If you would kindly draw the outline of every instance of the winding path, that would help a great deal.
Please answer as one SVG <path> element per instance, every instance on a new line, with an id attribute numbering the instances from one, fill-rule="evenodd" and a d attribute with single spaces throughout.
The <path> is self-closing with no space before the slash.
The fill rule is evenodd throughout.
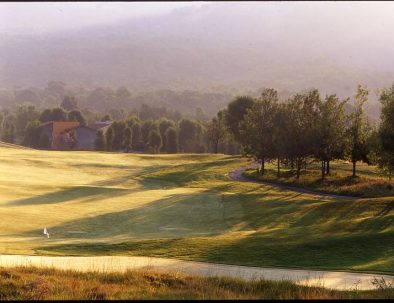
<path id="1" fill-rule="evenodd" d="M 310 194 L 318 196 L 327 197 L 337 199 L 360 199 L 359 197 L 340 195 L 338 195 L 310 190 L 304 188 L 276 183 L 273 182 L 253 180 L 246 178 L 242 175 L 246 169 L 251 169 L 249 168 L 256 169 L 258 165 L 257 161 L 245 166 L 240 168 L 232 172 L 228 173 L 228 176 L 235 181 L 248 182 L 267 185 L 275 187 L 286 190 L 302 193 Z"/>
<path id="2" fill-rule="evenodd" d="M 6 267 L 25 266 L 32 266 L 50 268 L 55 268 L 63 270 L 110 272 L 124 272 L 128 270 L 138 270 L 160 272 L 168 272 L 195 275 L 196 276 L 221 276 L 241 278 L 247 280 L 261 279 L 274 280 L 290 280 L 300 285 L 321 286 L 339 290 L 354 289 L 356 288 L 360 290 L 374 289 L 376 287 L 372 283 L 376 277 L 379 279 L 383 278 L 388 282 L 394 280 L 394 276 L 375 274 L 354 273 L 335 271 L 323 271 L 290 269 L 268 268 L 253 267 L 218 264 L 160 258 L 146 257 L 118 256 L 94 256 L 90 257 L 64 256 L 36 256 L 14 255 L 0 255 L 0 266 Z"/>

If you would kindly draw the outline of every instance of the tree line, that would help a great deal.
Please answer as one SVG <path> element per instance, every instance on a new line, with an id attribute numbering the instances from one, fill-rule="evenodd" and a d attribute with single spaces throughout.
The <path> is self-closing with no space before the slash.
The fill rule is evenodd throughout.
<path id="1" fill-rule="evenodd" d="M 230 154 L 239 153 L 239 144 L 235 142 L 229 137 L 221 142 L 219 148 L 212 145 L 208 134 L 209 128 L 209 116 L 201 109 L 197 109 L 194 114 L 184 113 L 164 107 L 154 107 L 143 103 L 140 108 L 128 111 L 121 108 L 110 110 L 106 113 L 96 112 L 80 108 L 78 100 L 72 96 L 65 96 L 57 107 L 40 109 L 32 105 L 20 105 L 0 110 L 0 140 L 11 143 L 15 143 L 34 148 L 45 149 L 50 148 L 50 138 L 42 131 L 42 126 L 48 121 L 77 121 L 82 125 L 87 125 L 100 121 L 114 121 L 105 134 L 98 131 L 94 146 L 98 150 L 115 151 L 160 153 L 173 153 L 182 152 L 189 153 L 220 152 Z"/>
<path id="2" fill-rule="evenodd" d="M 252 156 L 260 161 L 261 165 L 259 170 L 261 174 L 265 174 L 265 162 L 277 160 L 277 173 L 279 177 L 281 164 L 291 167 L 298 179 L 301 169 L 307 165 L 307 159 L 321 162 L 321 178 L 324 179 L 326 175 L 330 173 L 330 162 L 339 159 L 349 160 L 353 165 L 353 176 L 356 176 L 356 166 L 358 161 L 377 164 L 391 176 L 394 169 L 394 83 L 391 88 L 382 90 L 379 97 L 382 106 L 381 121 L 378 126 L 370 122 L 365 112 L 365 106 L 368 101 L 369 92 L 366 87 L 359 85 L 353 98 L 341 100 L 334 94 L 322 97 L 317 89 L 302 93 L 295 94 L 285 100 L 279 100 L 277 90 L 270 88 L 264 89 L 258 98 L 247 96 L 239 96 L 231 102 L 212 119 L 210 133 L 215 142 L 220 142 L 224 129 L 230 132 L 235 140 L 241 145 L 243 154 Z M 351 110 L 345 110 L 350 102 Z"/>

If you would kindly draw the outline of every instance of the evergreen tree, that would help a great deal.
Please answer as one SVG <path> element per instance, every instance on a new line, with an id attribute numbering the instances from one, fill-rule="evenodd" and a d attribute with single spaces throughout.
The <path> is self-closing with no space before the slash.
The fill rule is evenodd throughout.
<path id="1" fill-rule="evenodd" d="M 112 128 L 110 127 L 109 127 L 106 133 L 106 149 L 107 151 L 111 151 L 113 150 L 113 146 L 114 132 Z"/>
<path id="2" fill-rule="evenodd" d="M 96 134 L 96 137 L 94 141 L 95 150 L 101 151 L 105 150 L 106 145 L 105 138 L 105 137 L 102 130 L 98 130 Z"/>

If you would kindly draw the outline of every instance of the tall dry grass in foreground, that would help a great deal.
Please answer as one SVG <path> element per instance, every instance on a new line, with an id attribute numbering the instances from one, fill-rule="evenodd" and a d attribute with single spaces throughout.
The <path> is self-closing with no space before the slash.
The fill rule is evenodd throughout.
<path id="1" fill-rule="evenodd" d="M 287 281 L 278 282 L 261 280 L 249 282 L 231 278 L 200 278 L 176 274 L 163 274 L 140 271 L 132 271 L 125 273 L 84 273 L 51 269 L 41 269 L 30 267 L 21 267 L 17 268 L 0 268 L 0 300 L 32 300 L 77 299 L 91 300 L 110 299 L 371 299 L 394 299 L 394 288 L 384 287 L 376 290 L 366 291 L 338 291 L 315 287 L 299 286 Z"/>

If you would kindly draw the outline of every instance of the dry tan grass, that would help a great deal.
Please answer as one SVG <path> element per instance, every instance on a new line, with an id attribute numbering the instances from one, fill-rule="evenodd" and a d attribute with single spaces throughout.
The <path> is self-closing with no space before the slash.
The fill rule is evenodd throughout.
<path id="1" fill-rule="evenodd" d="M 156 273 L 139 271 L 122 273 L 82 273 L 67 271 L 67 272 L 50 269 L 24 268 L 0 269 L 0 300 L 88 300 L 133 299 L 371 299 L 394 299 L 394 289 L 383 289 L 367 291 L 337 291 L 316 287 L 298 286 L 287 281 L 279 282 L 266 281 L 262 280 L 247 282 L 231 278 L 199 278 L 185 275 Z"/>

